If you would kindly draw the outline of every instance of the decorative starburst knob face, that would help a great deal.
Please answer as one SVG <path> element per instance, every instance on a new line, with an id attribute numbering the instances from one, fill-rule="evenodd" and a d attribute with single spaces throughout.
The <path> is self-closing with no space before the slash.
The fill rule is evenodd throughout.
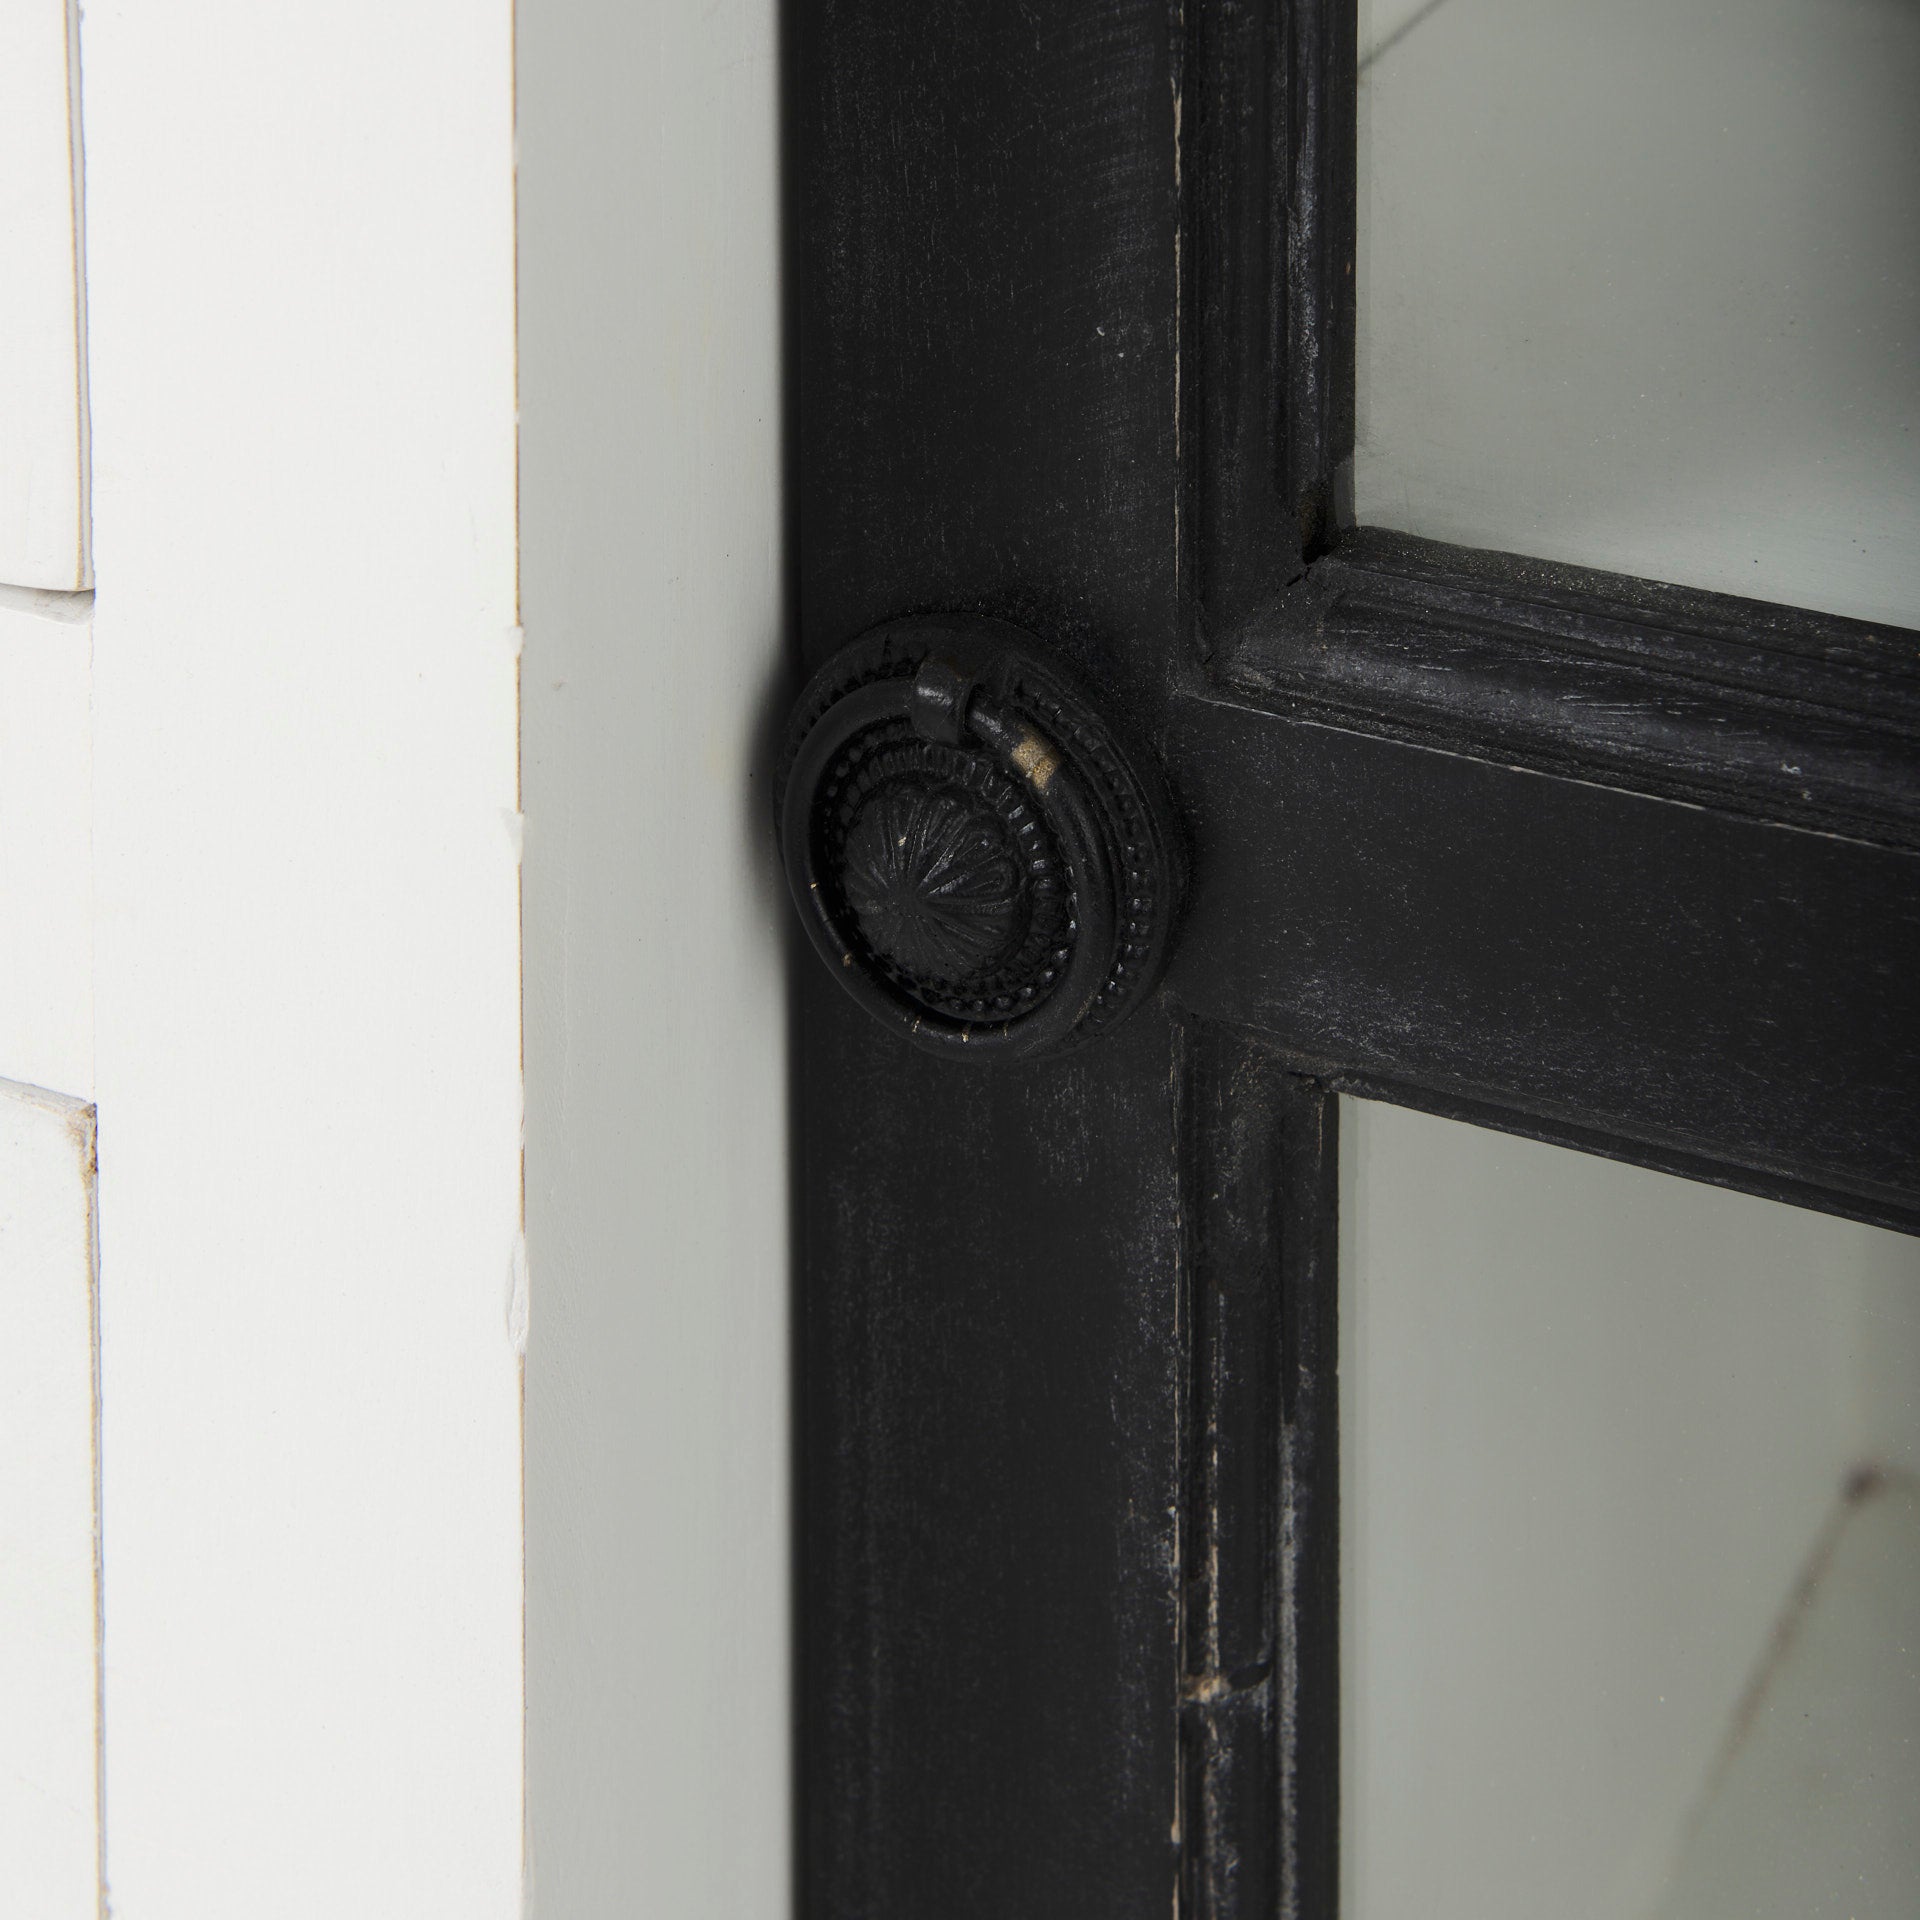
<path id="1" fill-rule="evenodd" d="M 843 845 L 843 893 L 872 950 L 905 973 L 959 986 L 986 975 L 1016 946 L 1026 916 L 1016 852 L 999 817 L 959 786 L 938 781 L 899 779 L 870 796 L 857 812 Z"/>
<path id="2" fill-rule="evenodd" d="M 913 620 L 881 627 L 835 656 L 804 694 L 792 730 L 782 804 L 782 842 L 792 888 L 815 944 L 854 997 L 921 1046 L 978 1057 L 1024 1055 L 1071 1044 L 1103 1029 L 1145 996 L 1166 954 L 1180 870 L 1171 813 L 1150 767 L 1124 752 L 1085 696 L 1024 635 L 996 623 Z"/>

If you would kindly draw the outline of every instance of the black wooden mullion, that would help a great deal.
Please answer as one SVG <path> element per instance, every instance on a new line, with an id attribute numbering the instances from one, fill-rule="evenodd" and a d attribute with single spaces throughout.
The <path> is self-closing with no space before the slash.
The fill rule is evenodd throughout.
<path id="1" fill-rule="evenodd" d="M 1179 1128 L 1183 1185 L 1182 1322 L 1186 1361 L 1181 1430 L 1180 1758 L 1181 1914 L 1191 1920 L 1322 1920 L 1333 1912 L 1338 1857 L 1337 1102 L 1319 1083 L 1291 1071 L 1257 1034 L 1189 1020 L 1179 1028 Z"/>
<path id="2" fill-rule="evenodd" d="M 1537 560 L 1450 546 L 1352 524 L 1345 477 L 1353 449 L 1356 214 L 1356 0 L 1198 0 L 1181 13 L 1182 458 L 1200 658 L 1220 691 L 1306 718 L 1895 846 L 1920 847 L 1920 632 Z"/>
<path id="3" fill-rule="evenodd" d="M 1920 848 L 1920 635 L 1782 607 L 1363 529 L 1315 564 L 1279 602 L 1216 644 L 1210 678 L 1221 691 L 1289 715 L 1803 827 L 1896 847 Z"/>
<path id="4" fill-rule="evenodd" d="M 1285 108 L 1273 163 L 1286 169 L 1279 202 L 1283 377 L 1275 384 L 1284 401 L 1278 436 L 1282 488 L 1303 558 L 1311 563 L 1330 548 L 1340 529 L 1342 472 L 1353 451 L 1356 206 L 1357 0 L 1276 0 L 1273 85 L 1284 90 Z"/>
<path id="5" fill-rule="evenodd" d="M 787 28 L 792 541 L 797 662 L 812 668 L 873 622 L 930 610 L 1011 619 L 1106 692 L 1162 754 L 1194 855 L 1186 916 L 1158 1003 L 1071 1058 L 989 1070 L 929 1061 L 872 1025 L 822 969 L 805 971 L 796 999 L 802 1911 L 829 1920 L 1210 1914 L 1214 1920 L 1331 1920 L 1338 1888 L 1336 1101 L 1347 1090 L 1439 1111 L 1895 1221 L 1920 1210 L 1920 886 L 1913 844 L 1913 636 L 1409 542 L 1341 520 L 1352 405 L 1353 0 L 1112 0 L 1066 9 L 970 0 L 794 0 Z"/>
<path id="6" fill-rule="evenodd" d="M 1284 1842 L 1279 1818 L 1280 1271 L 1281 1072 L 1255 1039 L 1217 1026 L 1186 1022 L 1182 1036 L 1183 1310 L 1187 1365 L 1181 1429 L 1180 1750 L 1181 1912 L 1198 1920 L 1262 1920 L 1276 1911 Z"/>
<path id="7" fill-rule="evenodd" d="M 1309 1070 L 1486 1115 L 1488 1123 L 1892 1226 L 1920 1218 L 1920 868 L 1920 633 L 1351 525 L 1344 478 L 1353 448 L 1356 0 L 1196 0 L 1181 11 L 1182 462 L 1196 666 L 1176 676 L 1171 766 L 1209 854 L 1173 988 L 1203 1018 L 1253 1026 Z M 1484 764 L 1500 778 L 1398 750 L 1407 746 Z M 1479 852 L 1497 824 L 1524 858 Z M 1687 815 L 1657 819 L 1644 800 L 1684 803 Z"/>
<path id="8" fill-rule="evenodd" d="M 1278 1684 L 1282 1920 L 1334 1920 L 1338 1902 L 1340 1832 L 1340 1653 L 1338 1282 L 1340 1209 L 1338 1099 L 1321 1082 L 1289 1071 L 1279 1082 L 1280 1156 L 1278 1188 L 1281 1418 L 1280 1423 L 1279 1651 Z"/>

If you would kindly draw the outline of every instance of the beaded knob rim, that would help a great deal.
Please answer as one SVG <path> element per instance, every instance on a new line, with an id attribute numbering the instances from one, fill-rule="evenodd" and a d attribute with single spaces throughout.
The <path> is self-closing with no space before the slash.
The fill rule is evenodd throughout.
<path id="1" fill-rule="evenodd" d="M 1153 763 L 1121 739 L 1088 692 L 1029 635 L 997 621 L 922 618 L 889 622 L 842 648 L 810 682 L 794 712 L 781 786 L 780 835 L 789 884 L 812 943 L 853 998 L 924 1050 L 978 1059 L 1024 1057 L 1077 1045 L 1110 1027 L 1148 996 L 1166 959 L 1184 871 L 1173 814 Z"/>

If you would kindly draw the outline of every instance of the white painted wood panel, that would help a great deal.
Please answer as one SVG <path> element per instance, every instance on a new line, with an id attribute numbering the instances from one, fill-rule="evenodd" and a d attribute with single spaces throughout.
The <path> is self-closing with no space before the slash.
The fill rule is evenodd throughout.
<path id="1" fill-rule="evenodd" d="M 5 0 L 0 6 L 0 275 L 0 584 L 72 590 L 88 584 L 87 417 L 80 261 L 77 100 L 71 0 Z"/>
<path id="2" fill-rule="evenodd" d="M 510 1920 L 522 1896 L 522 1564 L 518 1321 L 511 1293 L 520 1224 L 511 31 L 508 0 L 294 0 L 265 11 L 230 0 L 90 0 L 83 25 L 98 589 L 94 626 L 96 928 L 109 1885 L 119 1920 Z"/>
<path id="3" fill-rule="evenodd" d="M 92 1092 L 92 1046 L 90 597 L 0 587 L 0 1077 L 84 1096 Z"/>
<path id="4" fill-rule="evenodd" d="M 529 1234 L 535 1314 L 528 1377 L 529 1793 L 533 1910 L 543 1920 L 634 1914 L 778 1920 L 790 1911 L 785 1054 L 780 938 L 785 892 L 773 864 L 761 734 L 782 682 L 776 10 L 769 0 L 544 0 L 519 11 L 520 224 Z"/>
<path id="5" fill-rule="evenodd" d="M 99 1873 L 95 1443 L 96 1432 L 93 1239 L 94 1131 L 92 1109 L 81 1102 L 0 1081 L 0 1909 L 36 1920 L 96 1920 L 102 1909 Z"/>

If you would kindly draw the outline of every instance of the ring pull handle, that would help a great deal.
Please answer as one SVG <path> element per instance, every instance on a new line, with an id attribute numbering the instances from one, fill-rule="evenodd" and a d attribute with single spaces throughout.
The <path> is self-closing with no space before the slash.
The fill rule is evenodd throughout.
<path id="1" fill-rule="evenodd" d="M 1090 696 L 1024 634 L 995 622 L 894 621 L 863 636 L 829 662 L 804 693 L 794 716 L 782 793 L 780 839 L 790 886 L 812 942 L 844 987 L 878 1018 L 924 1049 L 972 1058 L 1026 1057 L 1079 1043 L 1106 1029 L 1146 997 L 1165 963 L 1182 871 L 1172 812 L 1152 763 L 1123 743 Z"/>

